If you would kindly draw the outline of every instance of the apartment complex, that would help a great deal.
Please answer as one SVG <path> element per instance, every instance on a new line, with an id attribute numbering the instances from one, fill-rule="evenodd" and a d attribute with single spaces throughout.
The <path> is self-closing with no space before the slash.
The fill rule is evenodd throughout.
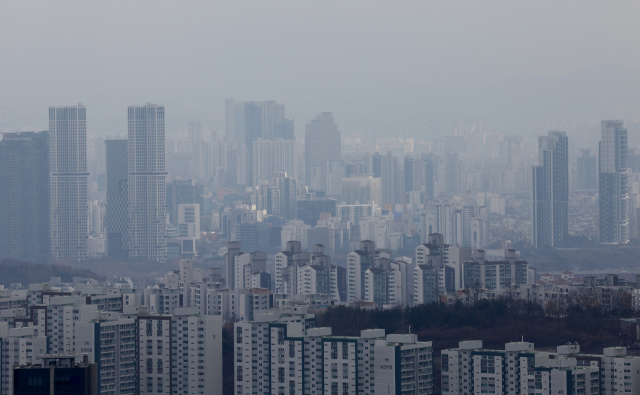
<path id="1" fill-rule="evenodd" d="M 432 342 L 418 342 L 416 335 L 385 335 L 384 329 L 363 330 L 360 337 L 340 337 L 331 335 L 331 328 L 314 328 L 312 318 L 303 310 L 286 314 L 263 314 L 251 322 L 239 322 L 235 324 L 234 337 L 236 367 L 234 394 L 328 394 L 433 394 Z"/>

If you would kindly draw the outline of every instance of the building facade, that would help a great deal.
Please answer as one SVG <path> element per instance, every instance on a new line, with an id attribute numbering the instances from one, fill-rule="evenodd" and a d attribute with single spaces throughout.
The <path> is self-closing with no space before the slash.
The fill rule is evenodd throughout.
<path id="1" fill-rule="evenodd" d="M 106 173 L 107 203 L 105 217 L 105 225 L 107 236 L 107 253 L 109 257 L 116 258 L 128 258 L 128 251 L 127 247 L 128 237 L 128 207 L 129 203 L 128 196 L 128 143 L 126 139 L 120 139 L 118 140 L 106 140 Z"/>
<path id="2" fill-rule="evenodd" d="M 48 132 L 21 132 L 4 134 L 3 138 L 0 142 L 0 183 L 3 187 L 0 191 L 0 258 L 11 257 L 34 262 L 45 262 L 50 259 L 51 247 L 50 242 L 49 159 Z"/>
<path id="3" fill-rule="evenodd" d="M 86 129 L 86 108 L 81 105 L 64 107 L 49 107 L 49 114 L 50 208 L 51 252 L 53 260 L 72 260 L 76 261 L 86 259 L 88 246 L 88 196 L 87 185 L 88 179 Z"/>
<path id="4" fill-rule="evenodd" d="M 165 129 L 164 106 L 152 104 L 128 107 L 128 196 L 129 200 L 128 215 L 129 228 L 128 235 L 129 258 L 152 260 L 161 262 L 166 261 L 167 250 L 165 237 L 166 225 L 166 182 L 165 155 Z"/>
<path id="5" fill-rule="evenodd" d="M 623 122 L 618 120 L 602 121 L 601 140 L 599 144 L 599 235 L 601 243 L 622 244 L 629 242 L 629 202 L 627 157 L 628 139 L 627 130 L 623 126 Z"/>
<path id="6" fill-rule="evenodd" d="M 568 157 L 568 138 L 565 132 L 549 131 L 548 136 L 540 136 L 538 144 L 538 166 L 533 166 L 532 203 L 532 244 L 536 247 L 545 246 L 562 246 L 568 234 L 568 198 L 569 194 Z"/>
<path id="7" fill-rule="evenodd" d="M 305 132 L 305 184 L 319 191 L 325 191 L 327 188 L 328 161 L 341 160 L 341 134 L 330 112 L 324 112 L 306 125 Z"/>

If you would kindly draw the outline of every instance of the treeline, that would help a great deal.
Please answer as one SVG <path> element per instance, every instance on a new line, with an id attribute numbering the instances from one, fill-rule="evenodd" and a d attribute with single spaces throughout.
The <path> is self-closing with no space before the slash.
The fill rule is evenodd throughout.
<path id="1" fill-rule="evenodd" d="M 485 348 L 503 348 L 506 342 L 523 340 L 535 343 L 537 347 L 553 347 L 571 342 L 579 342 L 585 352 L 602 352 L 601 348 L 620 344 L 620 311 L 610 311 L 595 307 L 572 305 L 567 307 L 562 317 L 547 315 L 544 308 L 539 304 L 518 299 L 500 298 L 491 300 L 481 300 L 473 304 L 464 304 L 460 302 L 450 305 L 439 303 L 425 304 L 410 308 L 380 309 L 371 310 L 342 306 L 331 307 L 317 317 L 317 327 L 331 327 L 333 335 L 346 336 L 358 336 L 363 329 L 382 328 L 388 333 L 416 333 L 421 341 L 433 341 L 434 350 L 456 347 L 460 340 L 483 340 Z"/>
<path id="2" fill-rule="evenodd" d="M 72 282 L 73 277 L 93 278 L 99 281 L 104 281 L 104 278 L 89 270 L 83 269 L 75 269 L 71 267 L 55 264 L 44 264 L 27 262 L 11 258 L 5 258 L 0 261 L 0 285 L 7 287 L 11 284 L 16 283 L 20 283 L 24 286 L 34 283 L 50 282 L 51 277 L 61 277 L 62 282 Z"/>

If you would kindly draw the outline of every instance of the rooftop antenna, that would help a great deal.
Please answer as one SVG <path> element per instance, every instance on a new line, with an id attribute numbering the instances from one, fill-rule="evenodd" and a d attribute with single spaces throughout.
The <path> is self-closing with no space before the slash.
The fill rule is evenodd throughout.
<path id="1" fill-rule="evenodd" d="M 411 326 L 410 325 L 408 326 L 409 334 L 411 334 Z"/>
<path id="2" fill-rule="evenodd" d="M 524 338 L 522 334 L 522 342 L 524 342 Z"/>

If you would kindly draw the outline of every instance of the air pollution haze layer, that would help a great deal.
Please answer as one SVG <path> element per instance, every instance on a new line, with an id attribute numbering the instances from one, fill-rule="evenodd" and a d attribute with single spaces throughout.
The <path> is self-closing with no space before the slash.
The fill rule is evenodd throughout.
<path id="1" fill-rule="evenodd" d="M 224 131 L 224 97 L 240 100 L 275 100 L 286 104 L 287 117 L 294 118 L 298 137 L 307 121 L 322 111 L 332 111 L 345 134 L 359 131 L 373 138 L 384 134 L 425 138 L 438 131 L 431 127 L 433 120 L 482 119 L 497 130 L 533 135 L 545 130 L 553 118 L 607 119 L 618 118 L 633 122 L 640 118 L 640 53 L 637 49 L 639 3 L 631 1 L 605 2 L 598 1 L 478 2 L 409 1 L 397 2 L 367 1 L 227 1 L 223 2 L 127 1 L 90 2 L 66 1 L 2 2 L 0 10 L 0 132 L 47 129 L 47 106 L 81 103 L 87 106 L 88 132 L 96 136 L 126 133 L 126 106 L 149 101 L 166 105 L 168 134 L 185 129 L 189 119 L 198 119 L 212 131 Z"/>

